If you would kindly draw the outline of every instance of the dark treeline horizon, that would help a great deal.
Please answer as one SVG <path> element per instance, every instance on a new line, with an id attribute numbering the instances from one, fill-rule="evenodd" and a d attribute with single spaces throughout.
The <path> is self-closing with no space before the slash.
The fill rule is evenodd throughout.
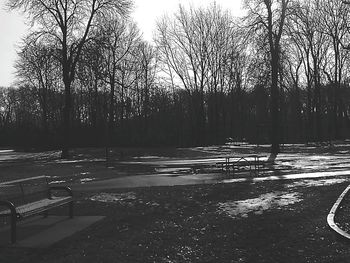
<path id="1" fill-rule="evenodd" d="M 286 0 L 270 1 L 251 1 L 244 1 L 247 14 L 245 18 L 235 18 L 216 4 L 200 8 L 185 8 L 181 5 L 173 16 L 165 16 L 158 20 L 153 44 L 145 41 L 134 22 L 126 18 L 112 16 L 92 28 L 88 39 L 83 45 L 73 73 L 68 98 L 66 86 L 62 79 L 61 49 L 55 43 L 32 33 L 24 40 L 19 50 L 16 65 L 16 84 L 12 87 L 0 87 L 0 146 L 60 148 L 64 143 L 71 147 L 94 146 L 172 146 L 179 147 L 221 144 L 227 141 L 245 141 L 258 144 L 319 142 L 346 139 L 350 137 L 349 43 L 349 6 L 339 1 L 290 1 Z M 69 140 L 65 137 L 67 118 L 69 122 Z M 67 97 L 71 105 L 67 114 Z"/>
<path id="2" fill-rule="evenodd" d="M 268 92 L 264 86 L 256 86 L 253 90 L 236 93 L 205 94 L 205 126 L 201 133 L 201 137 L 198 136 L 197 127 L 193 127 L 193 118 L 190 114 L 190 105 L 192 98 L 183 90 L 178 90 L 173 93 L 166 93 L 159 87 L 150 97 L 150 113 L 146 120 L 142 114 L 138 116 L 138 109 L 132 107 L 132 101 L 128 99 L 124 111 L 124 120 L 119 117 L 116 121 L 110 146 L 143 146 L 147 147 L 162 146 L 181 147 L 220 144 L 230 141 L 240 142 L 244 141 L 256 144 L 270 144 L 270 116 L 268 104 Z M 11 106 L 11 116 L 3 115 L 1 121 L 1 146 L 33 147 L 44 148 L 59 148 L 62 142 L 61 124 L 63 97 L 62 93 L 52 93 L 48 95 L 49 99 L 56 102 L 50 107 L 50 117 L 48 123 L 43 125 L 40 110 L 33 110 L 33 105 L 38 105 L 33 88 L 24 86 L 17 89 L 1 88 L 1 95 L 6 97 Z M 282 143 L 303 143 L 348 139 L 350 130 L 349 118 L 345 114 L 337 120 L 338 136 L 333 138 L 331 115 L 324 112 L 322 120 L 322 131 L 320 139 L 316 127 L 316 113 L 311 117 L 313 123 L 308 123 L 308 116 L 295 111 L 298 103 L 306 105 L 307 95 L 305 91 L 298 95 L 294 93 L 281 95 L 283 103 L 282 132 Z M 104 105 L 108 104 L 108 94 L 99 93 L 98 98 L 102 102 L 97 110 L 100 114 L 97 118 L 95 125 L 92 121 L 88 102 L 93 99 L 89 93 L 73 94 L 75 105 L 81 105 L 81 108 L 74 108 L 71 147 L 99 147 L 106 146 L 106 121 L 107 109 Z M 340 93 L 345 106 L 350 97 L 349 86 L 343 86 Z M 322 101 L 327 101 L 332 86 L 322 86 Z M 216 106 L 213 102 L 215 95 L 220 97 L 219 115 L 216 115 Z M 116 106 L 116 116 L 122 111 L 122 103 L 118 102 Z M 303 98 L 296 100 L 297 95 Z M 302 112 L 306 112 L 306 108 L 302 108 Z"/>

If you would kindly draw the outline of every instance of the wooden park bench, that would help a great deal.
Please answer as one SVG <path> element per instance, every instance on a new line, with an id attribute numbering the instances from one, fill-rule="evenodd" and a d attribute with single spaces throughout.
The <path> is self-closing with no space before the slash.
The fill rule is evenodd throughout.
<path id="1" fill-rule="evenodd" d="M 69 205 L 69 215 L 71 219 L 73 216 L 73 195 L 71 189 L 65 186 L 53 186 L 49 185 L 46 175 L 28 178 L 0 183 L 0 217 L 9 217 L 11 221 L 11 243 L 16 243 L 16 225 L 19 220 L 35 215 L 42 214 L 46 217 L 48 216 L 48 210 L 65 205 Z"/>

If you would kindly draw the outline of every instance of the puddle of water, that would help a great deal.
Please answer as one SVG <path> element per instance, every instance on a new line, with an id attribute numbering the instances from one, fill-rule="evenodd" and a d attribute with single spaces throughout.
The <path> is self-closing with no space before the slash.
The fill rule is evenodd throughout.
<path id="1" fill-rule="evenodd" d="M 293 204 L 302 201 L 300 194 L 296 192 L 292 193 L 282 192 L 274 192 L 270 193 L 264 194 L 256 198 L 238 201 L 230 201 L 222 203 L 218 203 L 218 212 L 223 213 L 227 215 L 232 218 L 241 218 L 248 217 L 248 213 L 261 214 L 265 211 L 271 209 L 282 209 L 282 208 Z"/>
<path id="2" fill-rule="evenodd" d="M 100 193 L 93 196 L 89 198 L 89 199 L 93 201 L 104 202 L 108 203 L 111 202 L 116 202 L 131 201 L 136 200 L 136 194 L 133 192 L 128 192 L 124 193 Z"/>
<path id="3" fill-rule="evenodd" d="M 81 184 L 83 184 L 87 182 L 95 180 L 97 178 L 83 178 L 79 180 Z"/>
<path id="4" fill-rule="evenodd" d="M 103 162 L 106 160 L 101 158 L 96 158 L 94 159 L 85 159 L 69 160 L 58 160 L 54 161 L 57 163 L 66 164 L 74 163 L 89 162 Z"/>
<path id="5" fill-rule="evenodd" d="M 8 150 L 0 150 L 0 153 L 8 153 L 13 152 L 15 151 L 10 149 Z"/>
<path id="6" fill-rule="evenodd" d="M 192 171 L 192 168 L 189 168 L 183 167 L 181 168 L 155 168 L 156 172 L 161 172 L 159 173 L 163 172 L 164 174 L 164 172 L 169 173 L 184 173 L 188 172 L 187 173 Z"/>
<path id="7" fill-rule="evenodd" d="M 317 155 L 315 156 L 311 156 L 310 155 L 309 160 L 314 161 L 330 160 L 334 159 L 334 157 L 332 156 L 321 156 Z"/>
<path id="8" fill-rule="evenodd" d="M 322 172 L 303 173 L 295 174 L 276 175 L 278 176 L 271 175 L 273 176 L 259 177 L 253 178 L 251 179 L 247 178 L 243 178 L 225 179 L 220 181 L 220 182 L 225 183 L 246 182 L 244 181 L 259 182 L 265 181 L 284 180 L 293 180 L 298 179 L 317 178 L 323 177 L 344 176 L 349 176 L 350 174 L 350 170 L 346 170 L 342 171 Z"/>
<path id="9" fill-rule="evenodd" d="M 286 187 L 289 187 L 287 188 L 302 187 L 312 187 L 323 186 L 327 186 L 342 183 L 350 180 L 343 178 L 334 178 L 336 179 L 331 179 L 313 180 L 305 180 L 297 182 L 295 182 Z"/>
<path id="10" fill-rule="evenodd" d="M 133 157 L 133 159 L 158 159 L 163 158 L 165 157 L 156 156 L 148 155 L 150 156 L 145 156 Z"/>

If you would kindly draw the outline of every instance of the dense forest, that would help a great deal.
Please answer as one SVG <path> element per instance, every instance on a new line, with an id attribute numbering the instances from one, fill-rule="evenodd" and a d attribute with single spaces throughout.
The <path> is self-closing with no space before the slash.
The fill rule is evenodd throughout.
<path id="1" fill-rule="evenodd" d="M 244 1 L 245 16 L 236 18 L 215 3 L 207 7 L 189 8 L 180 5 L 175 13 L 159 18 L 152 43 L 145 41 L 136 25 L 131 19 L 132 3 L 128 1 L 96 0 L 72 1 L 51 0 L 52 6 L 41 5 L 42 1 L 37 0 L 29 1 L 9 0 L 9 9 L 20 9 L 27 13 L 34 25 L 32 30 L 24 39 L 19 49 L 16 64 L 16 81 L 12 87 L 1 87 L 0 92 L 0 145 L 58 147 L 67 148 L 79 146 L 185 146 L 217 144 L 230 140 L 273 144 L 272 151 L 279 152 L 279 143 L 318 142 L 349 138 L 350 132 L 350 63 L 349 51 L 350 37 L 349 5 L 343 1 L 333 0 L 254 0 Z"/>

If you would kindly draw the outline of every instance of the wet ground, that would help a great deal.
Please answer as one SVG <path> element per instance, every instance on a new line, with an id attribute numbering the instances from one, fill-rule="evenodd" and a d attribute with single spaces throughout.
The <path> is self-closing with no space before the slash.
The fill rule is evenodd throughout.
<path id="1" fill-rule="evenodd" d="M 249 213 L 261 214 L 265 211 L 274 208 L 289 206 L 302 200 L 298 188 L 326 186 L 335 184 L 350 183 L 350 143 L 342 142 L 330 146 L 300 145 L 285 145 L 274 164 L 266 164 L 260 167 L 258 171 L 249 166 L 241 167 L 235 171 L 222 169 L 217 163 L 224 162 L 227 157 L 232 161 L 237 161 L 241 158 L 250 161 L 255 160 L 252 154 L 257 155 L 262 163 L 266 162 L 268 154 L 268 146 L 262 146 L 229 144 L 221 146 L 200 147 L 184 149 L 155 149 L 151 150 L 139 149 L 109 149 L 109 159 L 104 158 L 105 149 L 75 149 L 72 160 L 59 160 L 59 151 L 37 152 L 24 152 L 7 149 L 0 150 L 0 166 L 1 170 L 0 179 L 5 180 L 44 175 L 49 176 L 51 184 L 68 184 L 76 192 L 101 191 L 89 199 L 98 202 L 126 202 L 137 199 L 133 192 L 128 192 L 118 195 L 105 192 L 109 189 L 131 189 L 137 187 L 166 186 L 197 185 L 209 184 L 256 183 L 268 181 L 282 181 L 284 191 L 267 192 L 255 198 L 236 201 L 229 201 L 217 204 L 217 211 L 236 218 L 247 217 Z"/>
<path id="2" fill-rule="evenodd" d="M 268 146 L 240 145 L 234 144 L 186 149 L 112 149 L 107 163 L 103 149 L 75 149 L 72 160 L 59 160 L 59 152 L 40 152 L 0 151 L 0 179 L 4 180 L 42 175 L 49 175 L 54 184 L 70 184 L 76 191 L 76 214 L 80 216 L 91 215 L 106 216 L 101 222 L 59 242 L 46 250 L 1 249 L 1 254 L 9 262 L 183 262 L 347 262 L 350 252 L 349 245 L 338 240 L 328 226 L 326 220 L 327 215 L 337 197 L 350 182 L 349 153 L 350 143 L 340 143 L 329 146 L 307 145 L 285 145 L 275 164 L 265 167 L 258 174 L 244 169 L 229 174 L 214 165 L 229 156 L 236 158 L 257 154 L 265 161 L 268 155 Z M 67 211 L 61 208 L 57 215 L 66 215 Z M 348 213 L 344 213 L 344 218 L 348 219 Z M 163 187 L 147 187 L 143 186 L 167 186 Z"/>
<path id="3" fill-rule="evenodd" d="M 245 181 L 315 178 L 345 176 L 350 175 L 350 142 L 339 142 L 331 145 L 304 145 L 300 144 L 284 145 L 274 164 L 267 164 L 259 167 L 259 172 L 255 166 L 243 166 L 230 171 L 217 164 L 224 162 L 228 156 L 231 162 L 237 161 L 242 157 L 249 162 L 253 160 L 252 154 L 259 156 L 259 162 L 267 162 L 269 146 L 265 145 L 260 146 L 245 144 L 228 144 L 220 146 L 199 147 L 182 149 L 167 148 L 163 149 L 138 149 L 114 148 L 110 149 L 107 159 L 105 149 L 97 148 L 75 149 L 72 153 L 73 158 L 69 160 L 59 160 L 60 151 L 34 152 L 26 152 L 9 149 L 0 149 L 0 180 L 2 181 L 34 176 L 45 175 L 50 177 L 52 183 L 74 185 L 77 189 L 114 187 L 140 187 L 147 186 L 199 184 L 226 183 L 240 182 Z"/>

